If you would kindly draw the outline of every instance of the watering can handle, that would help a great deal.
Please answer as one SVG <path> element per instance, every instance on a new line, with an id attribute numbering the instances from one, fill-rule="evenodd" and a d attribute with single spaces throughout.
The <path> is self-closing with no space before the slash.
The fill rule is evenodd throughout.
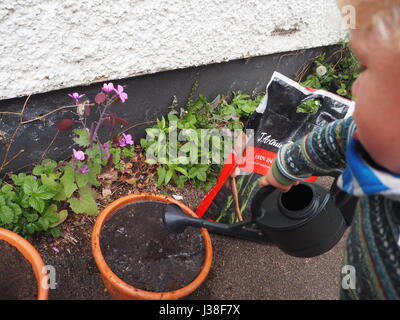
<path id="1" fill-rule="evenodd" d="M 251 212 L 254 216 L 254 213 L 259 212 L 259 208 L 262 203 L 263 200 L 276 190 L 276 188 L 270 185 L 263 187 L 256 193 L 251 202 Z"/>
<path id="2" fill-rule="evenodd" d="M 359 199 L 355 197 L 346 193 L 338 188 L 336 183 L 337 181 L 337 177 L 336 179 L 332 185 L 330 192 L 332 196 L 334 199 L 336 205 L 341 211 L 346 222 L 348 226 L 350 226 L 353 220 L 358 200 Z"/>

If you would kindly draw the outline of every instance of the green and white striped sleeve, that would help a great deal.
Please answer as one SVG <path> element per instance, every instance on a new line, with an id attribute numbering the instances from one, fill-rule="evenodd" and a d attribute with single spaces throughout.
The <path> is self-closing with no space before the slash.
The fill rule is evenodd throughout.
<path id="1" fill-rule="evenodd" d="M 283 185 L 287 185 L 291 184 L 295 181 L 300 181 L 308 178 L 312 176 L 323 176 L 338 170 L 343 170 L 346 166 L 345 152 L 347 144 L 351 137 L 355 129 L 355 124 L 351 116 L 348 118 L 335 121 L 320 129 L 315 130 L 296 142 L 285 145 L 280 149 L 271 169 L 276 180 Z"/>

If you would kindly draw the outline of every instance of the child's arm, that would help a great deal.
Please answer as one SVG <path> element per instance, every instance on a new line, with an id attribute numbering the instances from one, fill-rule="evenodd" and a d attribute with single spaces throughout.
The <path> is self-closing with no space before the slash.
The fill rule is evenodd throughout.
<path id="1" fill-rule="evenodd" d="M 261 186 L 270 184 L 287 192 L 293 184 L 313 176 L 321 176 L 328 175 L 339 169 L 344 169 L 346 165 L 345 153 L 347 144 L 355 129 L 355 123 L 351 117 L 346 119 L 336 121 L 329 124 L 324 128 L 316 130 L 307 135 L 295 143 L 284 145 L 280 150 L 268 174 L 259 181 Z"/>

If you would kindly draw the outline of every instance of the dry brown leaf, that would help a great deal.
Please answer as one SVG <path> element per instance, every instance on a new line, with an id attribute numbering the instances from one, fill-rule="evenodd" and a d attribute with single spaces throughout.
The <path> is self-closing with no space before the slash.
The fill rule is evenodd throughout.
<path id="1" fill-rule="evenodd" d="M 112 195 L 112 193 L 110 189 L 108 188 L 103 188 L 102 190 L 102 194 L 103 198 L 107 198 Z"/>
<path id="2" fill-rule="evenodd" d="M 108 171 L 104 172 L 99 175 L 98 174 L 98 179 L 103 180 L 114 181 L 118 180 L 118 172 L 116 171 Z"/>
<path id="3" fill-rule="evenodd" d="M 125 168 L 127 169 L 131 169 L 133 165 L 133 164 L 129 162 L 125 164 Z"/>
<path id="4" fill-rule="evenodd" d="M 124 173 L 132 175 L 131 174 L 134 172 L 130 169 L 125 169 Z"/>
<path id="5" fill-rule="evenodd" d="M 122 180 L 127 183 L 132 185 L 137 183 L 138 179 L 134 177 L 130 178 L 123 178 Z"/>

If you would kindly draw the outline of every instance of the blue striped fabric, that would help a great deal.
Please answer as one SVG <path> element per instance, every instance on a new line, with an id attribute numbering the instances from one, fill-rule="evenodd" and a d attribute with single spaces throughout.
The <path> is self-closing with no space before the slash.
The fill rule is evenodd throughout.
<path id="1" fill-rule="evenodd" d="M 347 146 L 346 153 L 347 163 L 348 165 L 341 176 L 338 181 L 338 186 L 343 190 L 350 194 L 360 197 L 360 196 L 376 194 L 389 195 L 400 195 L 400 176 L 398 175 L 392 174 L 370 164 L 364 158 L 360 152 L 361 148 L 360 142 L 354 138 L 351 138 Z"/>

